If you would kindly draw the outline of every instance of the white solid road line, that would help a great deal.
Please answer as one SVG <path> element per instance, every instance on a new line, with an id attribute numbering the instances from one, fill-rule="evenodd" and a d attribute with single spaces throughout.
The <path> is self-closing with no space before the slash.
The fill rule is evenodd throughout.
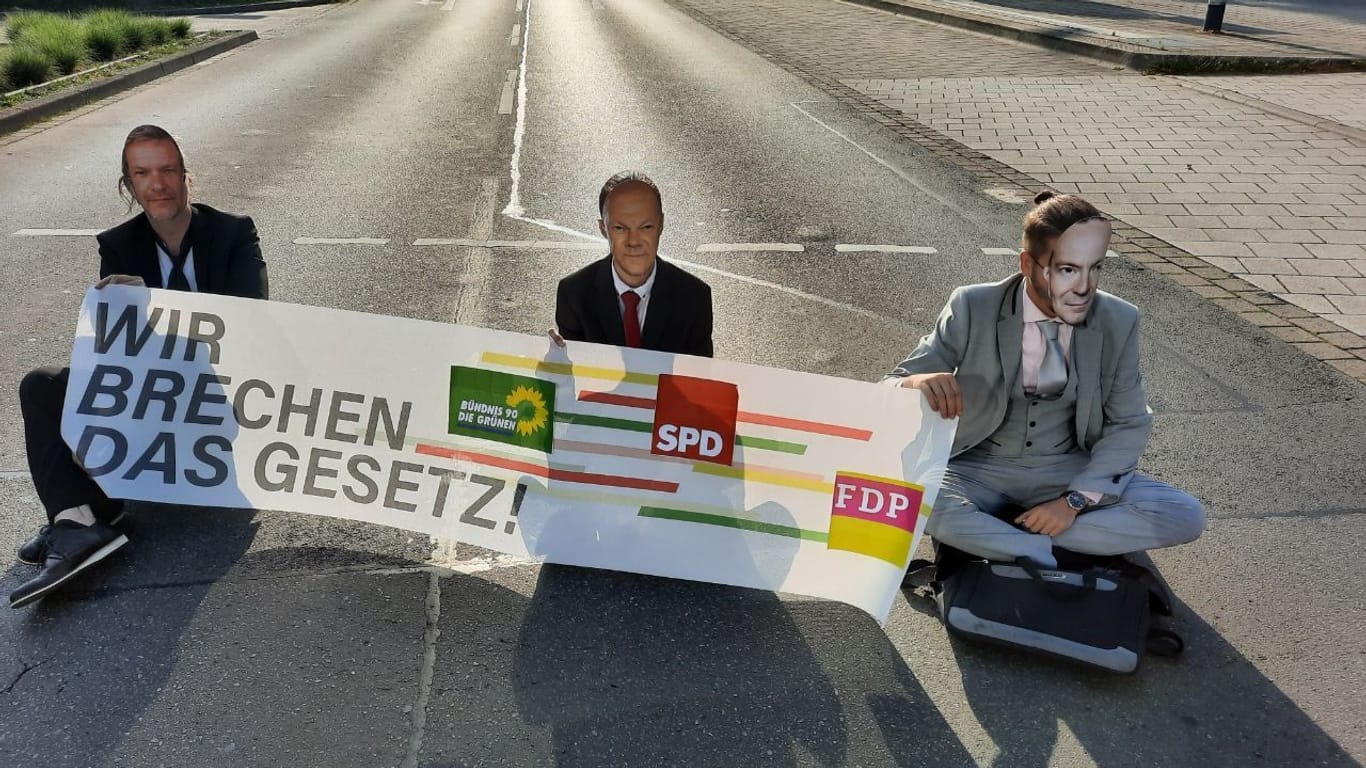
<path id="1" fill-rule="evenodd" d="M 515 219 L 522 217 L 525 212 L 520 203 L 520 160 L 525 131 L 527 53 L 530 28 L 530 8 L 528 4 L 522 23 L 522 47 L 519 65 L 517 72 L 516 115 L 514 124 L 513 149 L 509 168 L 511 185 L 508 204 L 501 213 Z M 523 8 L 523 0 L 518 0 L 517 8 L 520 13 Z"/>
<path id="2" fill-rule="evenodd" d="M 299 237 L 292 241 L 296 245 L 386 245 L 390 241 L 386 238 L 327 238 Z"/>
<path id="3" fill-rule="evenodd" d="M 22 229 L 13 233 L 13 236 L 40 237 L 58 237 L 79 236 L 84 237 L 97 235 L 104 230 L 94 229 Z"/>
<path id="4" fill-rule="evenodd" d="M 873 320 L 900 325 L 900 321 L 893 320 L 866 309 L 802 291 L 798 289 L 761 279 L 734 273 L 708 266 L 676 258 L 670 258 L 669 261 L 676 265 L 689 269 L 718 275 L 734 280 L 775 290 L 799 298 L 862 316 Z"/>
<path id="5" fill-rule="evenodd" d="M 805 246 L 795 243 L 706 243 L 697 246 L 696 251 L 700 253 L 719 252 L 805 252 Z"/>
<path id="6" fill-rule="evenodd" d="M 921 246 L 891 245 L 859 244 L 838 244 L 834 247 L 837 252 L 852 253 L 905 253 L 931 255 L 937 253 L 937 249 L 931 247 Z"/>
<path id="7" fill-rule="evenodd" d="M 921 192 L 953 211 L 964 214 L 962 209 L 931 190 L 898 168 L 894 166 L 861 145 L 856 141 L 804 109 L 800 104 L 813 102 L 791 102 L 790 105 L 809 119 L 828 130 L 895 175 Z"/>

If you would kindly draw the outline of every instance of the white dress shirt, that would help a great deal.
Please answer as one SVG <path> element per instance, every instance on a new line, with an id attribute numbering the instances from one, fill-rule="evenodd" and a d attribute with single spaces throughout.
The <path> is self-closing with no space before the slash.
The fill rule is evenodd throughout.
<path id="1" fill-rule="evenodd" d="M 625 309 L 625 304 L 620 295 L 627 291 L 633 291 L 641 297 L 637 307 L 637 315 L 638 327 L 643 331 L 645 324 L 646 313 L 653 285 L 657 271 L 657 262 L 652 266 L 652 270 L 646 281 L 638 287 L 633 287 L 626 284 L 618 274 L 614 263 L 612 267 L 612 274 L 616 292 L 619 315 L 624 315 Z"/>
<path id="2" fill-rule="evenodd" d="M 163 248 L 160 243 L 157 243 L 157 252 L 163 287 L 168 285 L 173 264 L 169 255 Z M 195 276 L 192 247 L 186 254 L 183 271 L 191 291 L 198 292 L 197 282 Z"/>

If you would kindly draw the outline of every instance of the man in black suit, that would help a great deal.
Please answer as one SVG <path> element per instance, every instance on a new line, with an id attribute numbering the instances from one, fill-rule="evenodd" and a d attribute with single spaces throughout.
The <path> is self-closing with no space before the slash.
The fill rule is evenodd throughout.
<path id="1" fill-rule="evenodd" d="M 603 186 L 599 196 L 599 230 L 610 243 L 610 255 L 562 279 L 558 285 L 556 309 L 558 332 L 550 331 L 558 344 L 565 339 L 708 357 L 713 356 L 711 291 L 707 283 L 658 257 L 657 251 L 664 224 L 661 196 L 655 183 L 642 173 L 627 171 L 614 175 Z"/>
<path id="2" fill-rule="evenodd" d="M 97 289 L 114 283 L 264 299 L 268 296 L 267 272 L 253 220 L 188 202 L 188 174 L 180 148 L 172 136 L 159 126 L 143 125 L 130 132 L 123 147 L 119 190 L 142 208 L 144 212 L 122 224 L 99 234 L 100 278 Z M 78 463 L 59 433 L 70 368 L 40 368 L 29 373 L 20 385 L 20 397 L 30 472 L 49 521 L 19 549 L 19 560 L 44 567 L 39 575 L 10 594 L 11 608 L 37 600 L 129 541 L 112 527 L 122 515 L 122 501 L 109 499 Z"/>

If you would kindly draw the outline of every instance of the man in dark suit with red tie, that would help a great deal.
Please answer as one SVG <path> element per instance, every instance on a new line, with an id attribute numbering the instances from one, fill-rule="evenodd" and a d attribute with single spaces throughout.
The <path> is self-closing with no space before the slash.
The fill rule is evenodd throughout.
<path id="1" fill-rule="evenodd" d="M 119 190 L 142 208 L 141 214 L 97 236 L 100 259 L 100 288 L 114 283 L 262 299 L 268 298 L 267 270 L 253 220 L 189 202 L 189 177 L 179 145 L 169 133 L 157 126 L 143 125 L 132 130 L 123 144 Z M 20 400 L 31 476 L 49 521 L 18 550 L 20 561 L 42 566 L 42 572 L 9 595 L 12 608 L 38 600 L 129 541 L 112 526 L 122 515 L 122 501 L 109 499 L 78 463 L 59 432 L 70 370 L 50 367 L 31 371 L 20 384 Z"/>
<path id="2" fill-rule="evenodd" d="M 605 183 L 599 195 L 599 230 L 610 243 L 609 255 L 562 279 L 558 285 L 556 309 L 557 338 L 648 349 L 663 352 L 708 357 L 713 356 L 711 291 L 707 283 L 658 257 L 657 251 L 664 224 L 661 195 L 655 183 L 642 173 L 627 171 L 616 174 Z"/>

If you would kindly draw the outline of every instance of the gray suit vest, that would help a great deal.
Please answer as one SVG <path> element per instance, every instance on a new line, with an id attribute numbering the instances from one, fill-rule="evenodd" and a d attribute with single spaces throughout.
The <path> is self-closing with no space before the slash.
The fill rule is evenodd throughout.
<path id="1" fill-rule="evenodd" d="M 1075 421 L 1077 397 L 1077 377 L 1069 361 L 1068 382 L 1063 392 L 1052 400 L 1025 394 L 1021 381 L 1023 376 L 1015 376 L 1016 384 L 1008 400 L 1004 420 L 994 433 L 972 450 L 980 454 L 1005 457 L 1040 456 L 1065 454 L 1076 450 Z"/>

